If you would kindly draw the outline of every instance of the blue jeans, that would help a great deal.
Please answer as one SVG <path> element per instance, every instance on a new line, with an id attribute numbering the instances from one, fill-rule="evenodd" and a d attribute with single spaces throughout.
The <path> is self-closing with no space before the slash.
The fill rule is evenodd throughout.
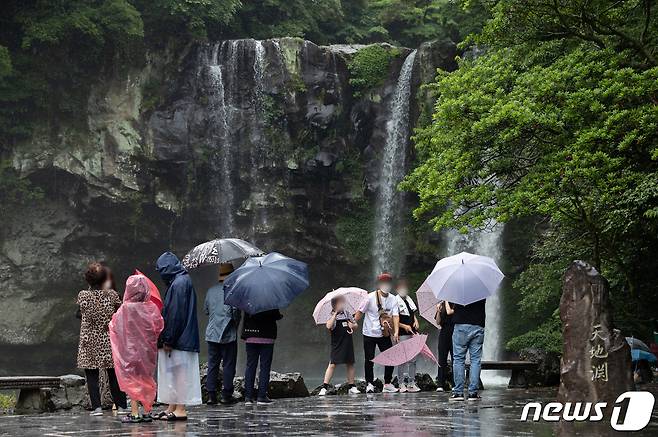
<path id="1" fill-rule="evenodd" d="M 246 343 L 246 352 L 247 358 L 245 374 L 245 399 L 254 399 L 253 395 L 256 372 L 260 360 L 260 366 L 258 390 L 258 399 L 263 399 L 267 397 L 267 392 L 270 376 L 270 372 L 272 361 L 274 344 L 264 344 Z"/>
<path id="2" fill-rule="evenodd" d="M 229 399 L 232 397 L 234 388 L 233 381 L 236 371 L 237 349 L 237 341 L 225 343 L 208 342 L 208 370 L 206 386 L 208 392 L 216 392 L 216 388 L 218 377 L 220 363 L 222 363 L 223 370 L 222 381 L 222 398 Z"/>
<path id="3" fill-rule="evenodd" d="M 468 390 L 469 394 L 477 394 L 479 388 L 479 384 L 484 337 L 484 328 L 478 325 L 462 324 L 455 324 L 452 340 L 453 342 L 453 374 L 455 385 L 453 389 L 453 394 L 463 395 L 465 378 L 465 367 L 466 351 L 470 356 L 470 374 Z"/>

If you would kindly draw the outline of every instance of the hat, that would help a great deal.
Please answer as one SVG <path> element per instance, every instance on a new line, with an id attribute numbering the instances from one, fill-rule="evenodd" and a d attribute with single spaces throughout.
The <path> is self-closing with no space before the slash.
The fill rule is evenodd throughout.
<path id="1" fill-rule="evenodd" d="M 234 266 L 230 263 L 221 263 L 219 267 L 219 280 L 223 280 L 234 271 Z"/>
<path id="2" fill-rule="evenodd" d="M 393 280 L 393 278 L 391 274 L 387 272 L 383 272 L 377 276 L 377 282 L 392 282 Z"/>

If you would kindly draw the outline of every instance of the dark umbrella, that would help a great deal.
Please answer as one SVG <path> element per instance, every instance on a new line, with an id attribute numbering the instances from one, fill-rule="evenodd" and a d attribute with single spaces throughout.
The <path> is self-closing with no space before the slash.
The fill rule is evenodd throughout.
<path id="1" fill-rule="evenodd" d="M 183 266 L 188 270 L 196 268 L 203 265 L 211 265 L 224 263 L 255 256 L 261 256 L 266 253 L 252 244 L 241 239 L 233 238 L 222 238 L 212 240 L 198 245 L 186 254 L 182 261 Z"/>
<path id="2" fill-rule="evenodd" d="M 308 268 L 306 263 L 290 258 L 278 253 L 274 252 L 262 257 L 253 257 L 248 259 L 225 280 L 224 285 L 225 296 L 224 300 L 225 304 L 241 309 L 248 313 L 253 314 L 269 310 L 285 308 L 301 293 L 309 287 Z"/>

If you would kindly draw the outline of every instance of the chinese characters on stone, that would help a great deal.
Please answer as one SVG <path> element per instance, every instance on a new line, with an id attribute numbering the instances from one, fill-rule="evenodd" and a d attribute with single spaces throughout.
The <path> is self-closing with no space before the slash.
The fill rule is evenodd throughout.
<path id="1" fill-rule="evenodd" d="M 599 381 L 608 382 L 608 365 L 607 361 L 608 353 L 605 347 L 605 339 L 601 334 L 601 325 L 595 325 L 590 340 L 590 357 L 592 364 L 591 368 L 592 376 L 592 381 Z"/>

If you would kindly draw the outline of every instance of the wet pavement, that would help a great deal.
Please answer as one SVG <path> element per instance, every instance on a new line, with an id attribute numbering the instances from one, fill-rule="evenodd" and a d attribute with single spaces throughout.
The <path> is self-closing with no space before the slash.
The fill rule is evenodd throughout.
<path id="1" fill-rule="evenodd" d="M 519 390 L 491 389 L 482 392 L 483 399 L 479 402 L 448 402 L 448 393 L 386 394 L 320 397 L 278 400 L 269 406 L 246 406 L 239 404 L 232 406 L 196 407 L 190 410 L 190 418 L 187 422 L 139 424 L 121 424 L 118 417 L 107 411 L 103 417 L 90 417 L 87 412 L 68 412 L 27 416 L 0 415 L 0 435 L 47 436 L 120 436 L 219 435 L 365 435 L 460 436 L 524 436 L 529 435 L 548 436 L 558 434 L 555 425 L 545 422 L 521 422 L 520 418 L 523 405 L 530 401 L 548 402 L 554 399 L 555 390 Z M 610 424 L 604 420 L 595 428 L 588 424 L 562 434 L 571 435 L 596 436 L 609 433 Z M 653 419 L 645 429 L 633 436 L 658 436 L 658 415 L 654 407 Z"/>

